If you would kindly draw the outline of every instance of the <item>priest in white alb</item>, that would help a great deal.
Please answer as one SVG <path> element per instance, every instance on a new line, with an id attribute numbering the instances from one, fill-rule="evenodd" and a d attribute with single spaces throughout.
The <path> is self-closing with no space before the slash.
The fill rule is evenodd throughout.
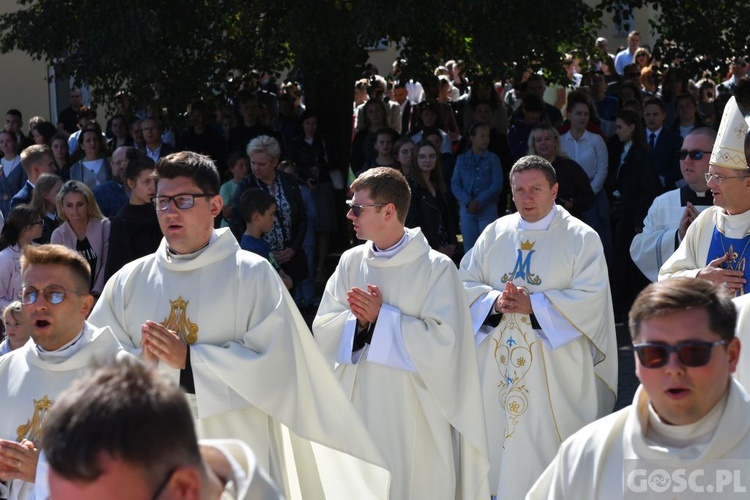
<path id="1" fill-rule="evenodd" d="M 267 260 L 241 249 L 229 229 L 213 230 L 214 217 L 222 211 L 218 172 L 211 158 L 191 152 L 179 152 L 161 159 L 156 165 L 157 191 L 154 202 L 164 238 L 156 253 L 130 263 L 109 280 L 90 318 L 94 324 L 109 325 L 125 348 L 148 362 L 156 363 L 159 370 L 185 390 L 196 414 L 196 427 L 200 438 L 236 438 L 250 444 L 260 464 L 289 498 L 320 499 L 387 498 L 389 478 L 383 460 L 358 415 L 336 381 L 281 280 Z"/>
<path id="2" fill-rule="evenodd" d="M 709 171 L 707 175 L 707 185 L 713 194 L 714 206 L 702 212 L 689 227 L 685 237 L 676 251 L 664 264 L 659 272 L 659 280 L 675 276 L 704 278 L 726 288 L 736 297 L 750 292 L 749 269 L 746 265 L 750 252 L 750 173 L 745 153 L 745 145 L 748 126 L 733 96 L 727 103 L 709 163 Z"/>
<path id="3" fill-rule="evenodd" d="M 31 338 L 25 345 L 0 358 L 0 498 L 13 500 L 32 498 L 44 420 L 60 394 L 76 379 L 87 372 L 96 363 L 109 363 L 117 358 L 130 357 L 119 344 L 109 328 L 96 328 L 86 321 L 94 300 L 90 293 L 90 269 L 85 259 L 75 251 L 59 245 L 26 246 L 21 259 L 22 278 L 21 299 L 22 328 L 28 328 Z"/>
<path id="4" fill-rule="evenodd" d="M 504 500 L 521 498 L 553 458 L 561 442 L 584 425 L 612 411 L 616 400 L 617 380 L 616 336 L 607 269 L 600 240 L 596 232 L 555 204 L 557 186 L 554 168 L 540 156 L 526 156 L 517 161 L 510 173 L 512 193 L 518 212 L 501 218 L 486 228 L 471 251 L 462 259 L 460 272 L 469 301 L 478 352 L 489 438 L 491 493 Z"/>
<path id="5" fill-rule="evenodd" d="M 640 498 L 746 498 L 750 470 L 750 396 L 730 374 L 735 371 L 740 353 L 740 341 L 734 336 L 736 313 L 732 300 L 717 286 L 705 280 L 692 278 L 676 278 L 651 284 L 641 292 L 630 310 L 629 323 L 635 354 L 636 373 L 641 383 L 630 406 L 586 426 L 563 443 L 554 460 L 527 494 L 527 500 L 555 499 L 612 500 Z"/>
<path id="6" fill-rule="evenodd" d="M 630 247 L 630 254 L 633 261 L 650 281 L 657 281 L 659 270 L 663 264 L 674 252 L 683 239 L 689 226 L 698 214 L 713 204 L 713 196 L 707 186 L 705 176 L 709 168 L 709 160 L 716 138 L 716 131 L 708 127 L 699 127 L 691 131 L 685 138 L 679 153 L 681 173 L 686 184 L 679 188 L 667 192 L 657 197 L 652 204 L 643 223 L 644 227 L 641 233 L 635 235 Z"/>
<path id="7" fill-rule="evenodd" d="M 468 499 L 485 500 L 489 498 L 487 479 L 487 444 L 478 370 L 468 307 L 455 266 L 450 258 L 430 248 L 420 229 L 404 229 L 404 223 L 410 200 L 409 186 L 403 175 L 395 169 L 379 166 L 360 175 L 350 187 L 354 193 L 347 216 L 352 222 L 357 237 L 367 242 L 344 253 L 327 286 L 313 325 L 315 337 L 348 396 L 362 416 L 369 431 L 385 457 L 393 478 L 391 492 L 392 500 L 425 499 L 441 500 Z"/>

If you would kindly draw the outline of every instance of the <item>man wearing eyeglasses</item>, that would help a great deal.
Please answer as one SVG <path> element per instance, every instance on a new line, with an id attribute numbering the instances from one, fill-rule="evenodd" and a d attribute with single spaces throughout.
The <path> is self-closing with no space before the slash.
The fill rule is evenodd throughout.
<path id="1" fill-rule="evenodd" d="M 687 230 L 699 213 L 713 205 L 713 197 L 704 177 L 709 170 L 709 158 L 717 135 L 713 129 L 702 127 L 690 132 L 685 139 L 679 152 L 680 168 L 685 185 L 661 195 L 654 200 L 643 223 L 644 227 L 642 232 L 635 235 L 630 247 L 630 253 L 634 262 L 647 278 L 652 282 L 657 281 L 659 270 L 664 263 L 674 252 L 685 237 Z M 649 106 L 658 109 L 654 104 Z"/>
<path id="2" fill-rule="evenodd" d="M 331 491 L 348 487 L 349 498 L 364 498 L 361 488 L 384 494 L 387 478 L 380 456 L 361 421 L 332 374 L 280 278 L 267 260 L 241 249 L 229 228 L 214 229 L 214 219 L 222 210 L 219 174 L 212 159 L 192 151 L 171 154 L 156 163 L 157 189 L 153 200 L 164 239 L 155 253 L 128 264 L 110 278 L 90 318 L 93 324 L 110 325 L 125 349 L 154 364 L 185 391 L 194 411 L 198 433 L 203 438 L 232 438 L 244 440 L 255 451 L 261 464 L 290 499 L 297 488 L 305 494 L 336 497 Z M 332 472 L 348 467 L 366 471 L 361 475 L 349 475 L 345 481 Z"/>
<path id="3" fill-rule="evenodd" d="M 630 310 L 629 323 L 635 353 L 636 373 L 641 383 L 630 406 L 586 426 L 562 444 L 555 459 L 531 489 L 526 499 L 573 498 L 579 500 L 609 498 L 672 498 L 680 491 L 690 494 L 698 491 L 686 487 L 680 490 L 674 474 L 683 474 L 683 479 L 699 477 L 698 482 L 709 492 L 722 486 L 716 483 L 715 469 L 737 468 L 737 461 L 749 462 L 750 453 L 750 396 L 732 376 L 737 366 L 740 353 L 740 341 L 735 336 L 736 310 L 732 301 L 722 288 L 702 279 L 676 278 L 651 284 L 641 292 Z M 743 480 L 750 469 L 746 464 L 741 472 Z M 738 492 L 725 484 L 723 492 Z M 645 481 L 656 476 L 657 482 Z"/>
<path id="4" fill-rule="evenodd" d="M 431 249 L 420 229 L 405 229 L 404 224 L 410 201 L 409 185 L 403 175 L 393 168 L 378 167 L 365 172 L 352 183 L 353 196 L 347 216 L 358 238 L 367 242 L 344 253 L 334 274 L 329 280 L 313 326 L 315 337 L 327 358 L 384 455 L 392 475 L 391 498 L 469 499 L 490 498 L 487 483 L 487 444 L 478 371 L 468 307 L 455 266 L 447 256 Z"/>
<path id="5" fill-rule="evenodd" d="M 704 175 L 713 197 L 715 206 L 705 210 L 690 224 L 684 238 L 675 252 L 661 267 L 658 278 L 663 279 L 676 276 L 699 277 L 711 281 L 715 284 L 727 288 L 733 295 L 738 296 L 750 292 L 747 260 L 750 256 L 750 176 L 745 147 L 748 126 L 733 96 L 727 103 L 710 159 L 708 172 Z"/>
<path id="6" fill-rule="evenodd" d="M 90 273 L 88 262 L 76 252 L 59 245 L 26 246 L 21 258 L 22 278 L 21 300 L 23 321 L 30 332 L 31 340 L 22 347 L 0 358 L 0 406 L 2 413 L 0 420 L 0 498 L 28 498 L 35 482 L 38 451 L 42 436 L 44 419 L 60 393 L 74 380 L 84 374 L 95 362 L 105 363 L 128 355 L 119 344 L 109 328 L 96 328 L 85 320 L 95 300 L 89 293 Z"/>

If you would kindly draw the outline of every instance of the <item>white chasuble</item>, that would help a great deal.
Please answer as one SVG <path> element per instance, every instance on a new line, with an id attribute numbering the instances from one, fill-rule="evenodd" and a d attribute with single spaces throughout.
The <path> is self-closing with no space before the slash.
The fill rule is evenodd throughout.
<path id="1" fill-rule="evenodd" d="M 164 239 L 156 253 L 128 264 L 108 281 L 91 317 L 94 324 L 109 325 L 125 348 L 140 355 L 141 326 L 147 319 L 167 325 L 188 341 L 196 395 L 189 395 L 195 414 L 199 437 L 218 439 L 236 438 L 250 445 L 258 461 L 288 498 L 322 499 L 367 498 L 386 498 L 390 479 L 381 455 L 373 443 L 356 411 L 343 393 L 277 273 L 267 260 L 240 249 L 229 229 L 218 229 L 207 247 L 188 259 L 171 256 Z M 159 362 L 159 369 L 178 384 L 181 372 Z"/>
<path id="2" fill-rule="evenodd" d="M 487 480 L 487 444 L 478 370 L 468 307 L 455 266 L 450 259 L 430 248 L 420 229 L 407 229 L 408 242 L 393 256 L 386 258 L 376 256 L 371 241 L 344 252 L 334 274 L 328 283 L 312 330 L 332 368 L 337 360 L 336 374 L 386 459 L 393 476 L 391 495 L 392 500 L 425 499 L 489 499 Z M 368 284 L 379 286 L 383 300 L 370 345 L 353 353 L 353 336 L 346 334 L 353 320 L 347 301 L 347 292 L 355 286 L 366 290 Z"/>
<path id="3" fill-rule="evenodd" d="M 71 357 L 41 357 L 35 343 L 31 339 L 23 346 L 0 358 L 0 438 L 18 442 L 26 439 L 34 443 L 37 448 L 41 448 L 41 439 L 44 420 L 58 397 L 73 381 L 87 373 L 93 366 L 95 362 L 106 363 L 127 355 L 108 328 L 97 329 L 87 322 L 83 330 L 83 335 L 77 342 L 83 343 Z M 7 498 L 28 498 L 33 490 L 33 484 L 16 480 L 12 480 Z M 2 493 L 4 486 L 0 484 L 0 498 L 6 498 Z"/>
<path id="4" fill-rule="evenodd" d="M 555 458 L 527 495 L 527 499 L 621 500 L 627 498 L 707 498 L 694 490 L 683 488 L 667 476 L 668 483 L 654 483 L 658 486 L 666 485 L 665 490 L 642 490 L 649 475 L 663 469 L 670 471 L 681 470 L 684 480 L 695 470 L 699 485 L 717 487 L 719 479 L 716 469 L 729 467 L 736 470 L 738 461 L 747 462 L 750 456 L 750 396 L 738 382 L 731 381 L 727 396 L 718 403 L 724 405 L 714 430 L 683 446 L 676 446 L 651 440 L 652 426 L 649 414 L 649 397 L 641 385 L 636 392 L 632 405 L 586 426 L 565 441 L 560 448 Z M 745 477 L 749 468 L 743 465 L 740 478 L 735 475 L 733 484 L 724 484 L 725 491 L 735 493 L 734 487 L 739 479 L 742 487 L 747 488 Z M 709 498 L 721 498 L 721 494 L 714 492 Z"/>
<path id="5" fill-rule="evenodd" d="M 462 260 L 460 272 L 474 316 L 486 317 L 499 291 L 503 291 L 508 281 L 529 291 L 533 310 L 541 328 L 533 329 L 531 316 L 524 314 L 504 314 L 497 327 L 482 326 L 477 333 L 478 352 L 488 433 L 491 468 L 490 487 L 500 500 L 521 498 L 553 458 L 561 442 L 584 425 L 612 411 L 616 399 L 617 377 L 616 339 L 607 270 L 600 240 L 593 230 L 558 206 L 547 230 L 521 229 L 520 216 L 515 214 L 501 218 L 486 228 L 469 254 Z M 482 320 L 475 317 L 474 325 L 476 331 Z"/>

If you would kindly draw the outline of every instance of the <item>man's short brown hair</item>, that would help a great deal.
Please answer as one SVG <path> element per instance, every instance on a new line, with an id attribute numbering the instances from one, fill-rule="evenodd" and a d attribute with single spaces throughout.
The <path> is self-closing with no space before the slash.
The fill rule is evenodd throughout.
<path id="1" fill-rule="evenodd" d="M 77 252 L 64 246 L 55 244 L 47 244 L 43 245 L 27 245 L 24 249 L 20 259 L 22 275 L 30 265 L 58 265 L 66 267 L 70 270 L 80 286 L 79 292 L 89 291 L 91 284 L 91 272 L 88 262 Z"/>
<path id="2" fill-rule="evenodd" d="M 408 183 L 402 173 L 397 170 L 390 167 L 375 167 L 364 172 L 351 184 L 351 190 L 355 192 L 368 189 L 370 197 L 374 203 L 391 203 L 395 206 L 399 222 L 400 221 L 403 225 L 410 205 L 410 189 Z"/>
<path id="3" fill-rule="evenodd" d="M 557 182 L 555 169 L 548 161 L 540 156 L 534 155 L 528 155 L 519 159 L 513 166 L 509 174 L 509 179 L 512 185 L 514 174 L 526 171 L 537 170 L 544 174 L 549 183 L 550 187 L 553 187 Z"/>
<path id="4" fill-rule="evenodd" d="M 709 328 L 724 340 L 730 340 L 735 337 L 735 330 L 737 318 L 737 312 L 735 306 L 730 297 L 723 289 L 708 281 L 698 278 L 672 278 L 666 280 L 653 283 L 648 286 L 638 295 L 629 313 L 629 327 L 632 340 L 639 335 L 642 322 L 665 315 L 677 313 L 693 309 L 705 309 L 709 318 Z"/>

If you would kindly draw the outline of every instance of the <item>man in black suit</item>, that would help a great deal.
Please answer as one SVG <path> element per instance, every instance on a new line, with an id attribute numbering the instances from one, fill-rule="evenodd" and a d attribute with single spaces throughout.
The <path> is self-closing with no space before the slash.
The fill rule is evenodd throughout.
<path id="1" fill-rule="evenodd" d="M 408 98 L 408 91 L 406 87 L 406 83 L 400 81 L 395 84 L 392 92 L 394 102 L 399 104 L 401 112 L 401 135 L 405 136 L 409 134 L 412 107 L 413 107 L 411 102 Z"/>
<path id="2" fill-rule="evenodd" d="M 10 204 L 11 208 L 21 204 L 27 204 L 31 202 L 34 187 L 39 177 L 44 173 L 56 173 L 57 169 L 54 160 L 52 152 L 49 146 L 36 144 L 24 149 L 21 153 L 21 158 L 22 166 L 27 175 L 27 180 L 23 187 L 12 198 Z"/>
<path id="3" fill-rule="evenodd" d="M 22 150 L 34 143 L 33 139 L 24 135 L 22 132 L 23 120 L 21 112 L 16 109 L 11 109 L 7 111 L 5 119 L 5 130 L 15 135 L 20 150 Z"/>
<path id="4" fill-rule="evenodd" d="M 155 117 L 149 117 L 141 122 L 141 129 L 145 143 L 145 153 L 155 162 L 165 156 L 174 152 L 174 148 L 169 144 L 163 142 L 162 137 L 163 127 L 160 119 Z"/>
<path id="5" fill-rule="evenodd" d="M 682 144 L 682 138 L 678 133 L 663 127 L 666 116 L 666 108 L 662 100 L 658 98 L 650 98 L 644 104 L 644 119 L 646 126 L 646 137 L 649 155 L 653 161 L 656 172 L 659 177 L 662 192 L 680 187 L 675 184 L 681 182 L 682 178 L 679 163 L 678 154 Z"/>

